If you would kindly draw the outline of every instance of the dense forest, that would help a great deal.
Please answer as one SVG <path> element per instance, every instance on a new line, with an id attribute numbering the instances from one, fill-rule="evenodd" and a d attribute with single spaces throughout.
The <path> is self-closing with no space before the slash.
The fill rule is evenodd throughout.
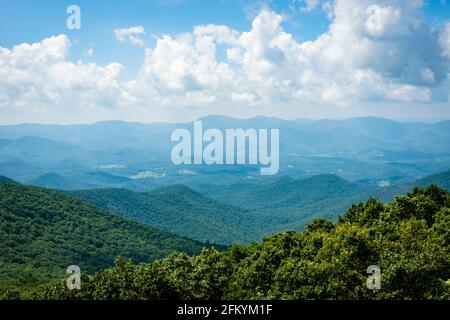
<path id="1" fill-rule="evenodd" d="M 205 196 L 183 185 L 178 184 L 172 186 L 155 190 L 151 192 L 134 192 L 130 190 L 119 188 L 100 189 L 73 191 L 69 193 L 91 203 L 96 206 L 110 212 L 159 229 L 200 241 L 228 245 L 232 243 L 250 242 L 261 238 L 260 217 L 254 212 L 232 206 Z"/>
<path id="2" fill-rule="evenodd" d="M 79 265 L 84 271 L 92 274 L 101 269 L 111 266 L 117 256 L 123 256 L 137 262 L 147 262 L 158 258 L 162 258 L 175 251 L 191 254 L 199 253 L 206 244 L 177 236 L 108 213 L 88 203 L 58 191 L 29 186 L 25 186 L 4 178 L 0 184 L 0 294 L 7 292 L 14 292 L 15 288 L 33 287 L 52 278 L 64 276 L 66 268 L 71 264 Z"/>
<path id="3" fill-rule="evenodd" d="M 31 292 L 6 292 L 3 297 L 13 296 L 32 299 L 450 299 L 450 194 L 436 186 L 432 185 L 424 189 L 415 188 L 413 192 L 400 196 L 386 205 L 374 198 L 351 207 L 334 223 L 321 219 L 316 219 L 301 232 L 288 231 L 266 238 L 261 242 L 245 246 L 236 244 L 221 252 L 213 248 L 203 250 L 198 256 L 185 253 L 172 253 L 168 257 L 147 263 L 140 263 L 123 258 L 118 258 L 115 265 L 93 274 L 86 273 L 82 276 L 81 289 L 69 291 L 65 286 L 65 280 L 54 280 Z M 378 265 L 381 270 L 381 290 L 369 290 L 366 285 L 367 275 L 366 270 L 369 265 Z"/>
<path id="4" fill-rule="evenodd" d="M 246 244 L 261 240 L 266 236 L 287 230 L 300 231 L 315 218 L 325 218 L 334 222 L 351 205 L 376 197 L 386 204 L 397 196 L 408 192 L 416 186 L 425 187 L 431 184 L 436 184 L 450 191 L 450 170 L 441 173 L 408 183 L 404 183 L 386 187 L 372 187 L 347 181 L 333 174 L 319 175 L 303 179 L 297 179 L 287 176 L 278 177 L 264 182 L 260 180 L 247 182 L 202 186 L 188 186 L 180 184 L 159 188 L 146 192 L 138 192 L 121 188 L 113 188 L 70 191 L 68 193 L 114 214 L 178 235 L 200 241 L 226 245 L 237 243 Z"/>

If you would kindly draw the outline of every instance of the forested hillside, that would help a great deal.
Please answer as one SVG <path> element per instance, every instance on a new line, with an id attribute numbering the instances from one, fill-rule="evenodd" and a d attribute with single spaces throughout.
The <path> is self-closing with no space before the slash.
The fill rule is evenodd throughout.
<path id="1" fill-rule="evenodd" d="M 4 176 L 0 176 L 0 184 L 14 184 L 18 183 L 13 180 L 9 178 Z"/>
<path id="2" fill-rule="evenodd" d="M 199 253 L 204 244 L 157 230 L 153 228 L 108 213 L 90 204 L 61 192 L 12 183 L 3 178 L 4 183 L 0 185 L 0 286 L 2 290 L 10 286 L 34 285 L 57 275 L 61 276 L 68 266 L 73 264 L 78 265 L 86 272 L 91 273 L 112 265 L 116 256 L 124 256 L 138 262 L 146 262 L 167 256 L 172 251 L 185 252 L 189 254 Z"/>
<path id="3" fill-rule="evenodd" d="M 272 183 L 222 186 L 225 196 L 218 197 L 219 201 L 213 199 L 182 185 L 177 185 L 149 192 L 139 193 L 124 189 L 100 189 L 72 191 L 71 194 L 108 211 L 179 235 L 186 236 L 197 240 L 223 244 L 238 243 L 248 243 L 255 240 L 260 240 L 265 236 L 288 229 L 301 230 L 305 225 L 316 217 L 325 217 L 332 220 L 350 205 L 369 198 L 369 190 L 375 192 L 376 188 L 368 188 L 344 180 L 334 175 L 322 175 L 298 180 L 288 177 L 279 178 Z"/>
<path id="4" fill-rule="evenodd" d="M 238 208 L 209 198 L 183 185 L 176 185 L 156 190 L 152 192 L 139 193 L 124 189 L 102 189 L 74 191 L 71 194 L 108 211 L 169 232 L 201 241 L 222 244 L 230 244 L 236 242 L 248 242 L 259 239 L 262 235 L 260 218 L 256 212 Z"/>
<path id="5" fill-rule="evenodd" d="M 285 230 L 301 230 L 315 218 L 325 218 L 333 221 L 352 204 L 368 200 L 372 195 L 385 202 L 391 201 L 396 196 L 407 192 L 417 186 L 425 186 L 435 183 L 448 190 L 450 186 L 450 172 L 444 172 L 412 182 L 388 187 L 370 187 L 350 182 L 331 174 L 315 176 L 307 179 L 296 179 L 286 176 L 263 183 L 240 183 L 206 188 L 201 190 L 217 199 L 210 198 L 183 185 L 177 185 L 148 192 L 139 193 L 124 189 L 100 189 L 73 191 L 69 193 L 108 211 L 160 229 L 201 241 L 223 244 L 240 243 L 248 243 Z"/>
<path id="6" fill-rule="evenodd" d="M 424 189 L 416 189 L 411 193 L 398 197 L 387 205 L 376 199 L 371 199 L 366 202 L 351 206 L 337 223 L 319 219 L 309 224 L 303 232 L 284 232 L 249 246 L 235 245 L 222 252 L 206 248 L 200 255 L 191 257 L 183 253 L 172 254 L 168 258 L 138 265 L 120 258 L 114 267 L 103 270 L 91 277 L 83 276 L 82 281 L 82 290 L 66 290 L 64 281 L 55 281 L 46 285 L 33 295 L 24 295 L 24 297 L 40 299 L 270 299 L 450 299 L 450 194 L 444 190 L 432 185 Z M 381 290 L 369 290 L 366 285 L 367 267 L 375 264 L 381 268 Z"/>
<path id="7" fill-rule="evenodd" d="M 288 229 L 301 230 L 308 223 L 315 218 L 321 217 L 333 220 L 350 205 L 368 199 L 378 188 L 369 187 L 347 181 L 335 175 L 327 174 L 304 179 L 295 179 L 288 176 L 282 177 L 272 183 L 258 185 L 254 185 L 250 188 L 235 188 L 231 186 L 232 191 L 227 190 L 227 197 L 217 196 L 220 201 L 228 201 L 248 210 L 254 210 L 260 213 L 264 218 L 265 223 L 263 227 L 265 234 L 270 234 L 274 232 L 280 232 Z"/>

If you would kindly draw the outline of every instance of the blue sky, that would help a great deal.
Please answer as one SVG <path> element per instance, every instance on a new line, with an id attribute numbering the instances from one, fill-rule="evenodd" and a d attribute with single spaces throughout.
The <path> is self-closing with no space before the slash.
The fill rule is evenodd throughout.
<path id="1" fill-rule="evenodd" d="M 83 52 L 92 46 L 96 52 L 94 60 L 102 65 L 112 61 L 119 61 L 137 71 L 142 59 L 143 52 L 137 48 L 121 45 L 114 36 L 113 30 L 117 28 L 123 28 L 136 25 L 144 26 L 149 35 L 146 39 L 150 45 L 155 42 L 151 35 L 176 34 L 191 31 L 194 26 L 212 23 L 226 25 L 238 30 L 247 30 L 253 18 L 262 6 L 269 6 L 277 11 L 289 15 L 289 20 L 285 24 L 286 29 L 293 34 L 300 40 L 312 40 L 327 29 L 329 21 L 323 11 L 317 10 L 312 13 L 304 14 L 292 8 L 292 1 L 261 2 L 248 0 L 118 0 L 111 1 L 105 0 L 81 0 L 77 1 L 69 0 L 19 0 L 0 3 L 0 46 L 5 47 L 11 47 L 23 42 L 32 43 L 38 42 L 47 37 L 64 33 L 68 35 L 76 45 L 74 45 L 71 58 L 75 60 L 83 58 Z M 72 4 L 80 6 L 82 13 L 82 30 L 67 30 L 66 25 L 66 8 Z"/>
<path id="2" fill-rule="evenodd" d="M 30 122 L 89 122 L 108 119 L 178 121 L 212 113 L 220 113 L 235 116 L 269 115 L 290 118 L 346 117 L 372 115 L 408 120 L 440 120 L 450 118 L 448 102 L 450 95 L 448 76 L 450 55 L 446 57 L 447 39 L 450 35 L 450 5 L 444 1 L 361 0 L 294 0 L 272 1 L 220 0 L 137 0 L 93 1 L 20 0 L 0 2 L 0 47 L 5 49 L 3 72 L 11 78 L 0 82 L 0 107 L 3 123 Z M 81 30 L 66 29 L 66 7 L 76 3 L 81 9 Z M 210 28 L 199 35 L 194 32 L 195 28 L 206 25 L 225 26 L 227 30 Z M 27 64 L 18 64 L 14 62 L 19 53 Z M 31 61 L 31 57 L 40 53 L 44 60 Z M 133 33 L 132 27 L 142 27 L 143 33 Z M 15 46 L 23 43 L 30 46 L 14 51 Z M 121 40 L 115 31 L 120 29 L 125 33 Z M 71 75 L 55 79 L 69 71 Z M 40 44 L 33 50 L 32 44 Z"/>

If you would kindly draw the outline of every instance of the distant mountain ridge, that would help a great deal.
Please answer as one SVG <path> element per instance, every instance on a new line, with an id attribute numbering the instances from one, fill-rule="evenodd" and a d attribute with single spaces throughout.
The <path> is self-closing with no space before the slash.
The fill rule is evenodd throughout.
<path id="1" fill-rule="evenodd" d="M 66 189 L 121 187 L 138 191 L 146 191 L 179 183 L 186 184 L 193 178 L 200 183 L 206 183 L 210 180 L 228 179 L 227 175 L 241 176 L 244 181 L 259 171 L 253 166 L 175 166 L 170 159 L 170 152 L 175 143 L 169 138 L 175 128 L 185 128 L 192 131 L 192 122 L 175 124 L 163 123 L 130 123 L 119 121 L 110 121 L 86 125 L 44 125 L 26 124 L 0 127 L 0 175 L 5 175 L 24 183 L 34 183 L 46 187 Z M 217 128 L 221 130 L 229 128 L 280 129 L 280 175 L 288 175 L 298 179 L 322 174 L 331 173 L 353 182 L 362 182 L 369 185 L 390 184 L 409 182 L 450 168 L 450 122 L 428 123 L 405 123 L 371 117 L 342 120 L 287 120 L 263 117 L 240 119 L 218 116 L 209 116 L 201 119 L 205 128 Z M 100 171 L 123 178 L 122 181 L 106 181 L 87 173 Z M 52 179 L 48 179 L 47 174 L 55 174 L 65 177 L 52 185 Z M 125 178 L 140 177 L 130 182 Z M 193 174 L 186 177 L 187 170 Z"/>

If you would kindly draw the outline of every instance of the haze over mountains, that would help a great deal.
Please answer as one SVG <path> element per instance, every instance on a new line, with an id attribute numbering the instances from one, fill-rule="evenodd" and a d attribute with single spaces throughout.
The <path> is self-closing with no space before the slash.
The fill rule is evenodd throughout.
<path id="1" fill-rule="evenodd" d="M 450 191 L 450 170 L 408 183 L 404 183 L 389 187 L 374 187 L 350 182 L 331 174 L 322 175 L 301 179 L 284 176 L 275 181 L 260 185 L 253 182 L 232 184 L 214 188 L 213 184 L 206 186 L 202 194 L 183 185 L 178 185 L 162 188 L 149 192 L 136 192 L 129 190 L 116 188 L 73 191 L 70 194 L 112 213 L 169 232 L 200 241 L 221 244 L 244 243 L 261 240 L 263 237 L 287 230 L 302 230 L 308 223 L 317 218 L 325 218 L 333 221 L 348 208 L 352 205 L 376 197 L 385 202 L 391 201 L 398 195 L 412 191 L 414 187 L 424 187 L 434 183 Z"/>
<path id="2" fill-rule="evenodd" d="M 64 271 L 67 266 L 74 263 L 91 272 L 110 266 L 117 255 L 132 258 L 135 262 L 149 261 L 166 256 L 171 250 L 198 253 L 203 246 L 216 245 L 246 244 L 286 230 L 303 230 L 306 225 L 316 218 L 334 220 L 352 205 L 376 197 L 386 202 L 401 194 L 409 192 L 416 186 L 423 187 L 433 183 L 450 191 L 450 121 L 433 124 L 415 123 L 402 123 L 376 118 L 362 118 L 346 120 L 300 120 L 290 121 L 261 117 L 245 120 L 214 116 L 202 119 L 204 128 L 233 129 L 263 128 L 280 130 L 280 174 L 273 176 L 260 176 L 258 167 L 247 165 L 237 166 L 173 165 L 169 157 L 174 143 L 170 141 L 171 131 L 180 127 L 192 130 L 192 124 L 144 124 L 113 121 L 93 124 L 68 126 L 27 124 L 12 126 L 0 126 L 0 232 L 5 240 L 2 249 L 0 283 L 37 283 Z M 24 279 L 31 273 L 36 279 Z"/>
<path id="3" fill-rule="evenodd" d="M 21 182 L 47 187 L 69 190 L 114 187 L 121 187 L 138 191 L 146 191 L 179 183 L 196 186 L 219 180 L 223 183 L 254 179 L 262 180 L 256 166 L 174 166 L 170 160 L 170 150 L 176 144 L 170 141 L 170 135 L 175 128 L 187 128 L 192 130 L 192 123 L 180 124 L 169 124 L 161 123 L 147 124 L 112 121 L 86 125 L 48 125 L 26 124 L 10 126 L 0 126 L 0 173 Z M 274 118 L 259 117 L 248 119 L 237 119 L 219 116 L 210 116 L 202 119 L 204 128 L 217 128 L 223 130 L 227 128 L 276 128 L 280 129 L 280 175 L 288 175 L 295 178 L 309 177 L 321 174 L 335 174 L 347 180 L 374 186 L 384 186 L 410 181 L 450 169 L 450 120 L 433 124 L 425 123 L 401 123 L 384 119 L 370 117 L 345 120 L 301 120 L 287 121 Z M 272 179 L 264 177 L 264 183 Z"/>
<path id="4" fill-rule="evenodd" d="M 0 174 L 23 183 L 68 191 L 81 190 L 71 193 L 108 211 L 166 231 L 200 241 L 226 244 L 258 240 L 267 235 L 288 229 L 300 230 L 315 217 L 325 217 L 333 219 L 352 204 L 376 196 L 387 202 L 396 195 L 410 191 L 414 185 L 424 186 L 420 179 L 436 174 L 428 179 L 428 183 L 437 182 L 443 187 L 449 187 L 450 149 L 450 121 L 435 123 L 403 123 L 371 117 L 342 120 L 285 120 L 263 117 L 240 119 L 218 116 L 202 118 L 203 128 L 234 129 L 280 129 L 280 173 L 275 176 L 259 176 L 259 167 L 248 165 L 225 165 L 221 166 L 191 165 L 175 166 L 170 159 L 170 152 L 175 143 L 170 140 L 171 132 L 177 128 L 193 129 L 192 123 L 176 124 L 159 123 L 147 124 L 116 121 L 102 122 L 89 125 L 49 125 L 27 124 L 0 127 Z"/>
<path id="5" fill-rule="evenodd" d="M 192 123 L 176 124 L 159 123 L 147 124 L 116 121 L 102 122 L 89 125 L 49 125 L 27 124 L 0 127 L 0 174 L 20 182 L 48 188 L 64 190 L 105 210 L 156 228 L 200 241 L 225 244 L 258 240 L 267 235 L 288 229 L 300 230 L 315 217 L 334 219 L 353 203 L 364 201 L 374 195 L 387 202 L 397 195 L 410 191 L 415 185 L 422 186 L 435 182 L 445 188 L 449 188 L 450 148 L 450 121 L 435 123 L 401 123 L 390 120 L 370 117 L 344 120 L 285 120 L 263 117 L 240 119 L 218 116 L 211 116 L 201 119 L 204 128 L 231 129 L 280 129 L 280 173 L 274 176 L 259 176 L 259 167 L 248 165 L 226 165 L 218 166 L 196 165 L 174 165 L 170 159 L 171 148 L 176 144 L 169 139 L 175 128 L 193 129 Z"/>

